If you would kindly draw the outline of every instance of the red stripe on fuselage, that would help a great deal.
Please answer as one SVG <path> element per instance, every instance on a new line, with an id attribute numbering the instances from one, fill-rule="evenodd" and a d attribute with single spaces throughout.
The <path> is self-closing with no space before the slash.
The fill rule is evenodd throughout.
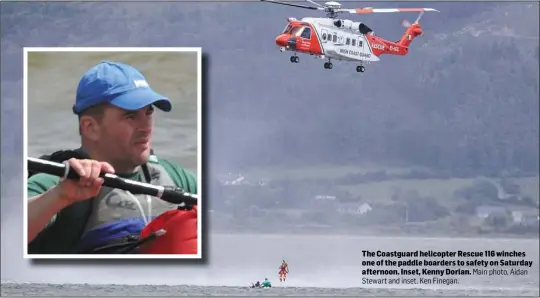
<path id="1" fill-rule="evenodd" d="M 373 35 L 367 34 L 366 37 L 369 43 L 371 49 L 374 55 L 379 56 L 383 54 L 398 55 L 405 55 L 409 52 L 407 47 L 394 42 L 391 42 L 382 38 Z"/>

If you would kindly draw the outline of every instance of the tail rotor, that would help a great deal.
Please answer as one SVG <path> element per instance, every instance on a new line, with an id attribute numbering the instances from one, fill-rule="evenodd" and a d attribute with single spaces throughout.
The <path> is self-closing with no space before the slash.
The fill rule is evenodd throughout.
<path id="1" fill-rule="evenodd" d="M 416 33 L 421 36 L 423 35 L 423 30 L 420 28 L 419 23 L 420 20 L 424 13 L 424 11 L 421 11 L 416 19 L 412 24 L 407 20 L 403 20 L 401 24 L 402 24 L 402 26 L 408 29 L 412 27 L 411 26 L 415 25 L 416 29 Z"/>
<path id="2" fill-rule="evenodd" d="M 413 24 L 419 24 L 419 20 L 420 20 L 424 13 L 424 11 L 421 11 Z M 406 28 L 412 25 L 408 20 L 403 20 L 402 22 L 402 26 L 404 26 Z"/>

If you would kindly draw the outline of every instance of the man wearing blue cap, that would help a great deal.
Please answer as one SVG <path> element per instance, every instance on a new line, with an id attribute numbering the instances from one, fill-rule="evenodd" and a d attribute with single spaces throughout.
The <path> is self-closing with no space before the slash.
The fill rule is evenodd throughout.
<path id="1" fill-rule="evenodd" d="M 73 112 L 78 115 L 81 147 L 75 150 L 58 151 L 43 158 L 59 162 L 66 161 L 82 178 L 78 180 L 61 180 L 57 177 L 41 173 L 30 176 L 28 180 L 28 244 L 30 254 L 93 253 L 106 246 L 135 239 L 142 229 L 153 217 L 176 207 L 159 199 L 102 186 L 103 179 L 99 177 L 100 172 L 109 172 L 130 179 L 157 185 L 174 185 L 192 193 L 197 194 L 196 176 L 191 172 L 169 161 L 156 158 L 151 148 L 154 106 L 167 113 L 173 108 L 169 99 L 153 91 L 143 75 L 133 67 L 122 63 L 104 61 L 88 70 L 79 82 Z"/>

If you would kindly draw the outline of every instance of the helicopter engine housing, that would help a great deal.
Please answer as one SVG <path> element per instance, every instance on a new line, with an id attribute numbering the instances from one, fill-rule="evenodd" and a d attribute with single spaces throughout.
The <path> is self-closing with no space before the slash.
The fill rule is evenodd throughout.
<path id="1" fill-rule="evenodd" d="M 358 31 L 363 34 L 367 34 L 373 31 L 366 25 L 361 22 L 354 22 L 350 20 L 341 20 L 339 19 L 334 21 L 334 25 L 339 28 L 344 29 L 348 29 Z"/>

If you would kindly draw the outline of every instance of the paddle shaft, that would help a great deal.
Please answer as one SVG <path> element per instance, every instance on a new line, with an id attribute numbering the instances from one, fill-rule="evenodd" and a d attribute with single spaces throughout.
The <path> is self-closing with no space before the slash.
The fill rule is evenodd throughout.
<path id="1" fill-rule="evenodd" d="M 111 173 L 101 173 L 100 177 L 104 179 L 103 185 L 108 187 L 120 189 L 128 191 L 134 194 L 142 194 L 154 196 L 173 204 L 197 205 L 198 195 L 188 193 L 177 187 L 173 186 L 159 186 L 123 178 Z M 45 160 L 36 158 L 28 157 L 28 171 L 31 172 L 45 173 L 63 178 L 72 179 L 76 180 L 80 178 L 76 171 L 70 168 L 68 162 L 60 163 Z"/>

